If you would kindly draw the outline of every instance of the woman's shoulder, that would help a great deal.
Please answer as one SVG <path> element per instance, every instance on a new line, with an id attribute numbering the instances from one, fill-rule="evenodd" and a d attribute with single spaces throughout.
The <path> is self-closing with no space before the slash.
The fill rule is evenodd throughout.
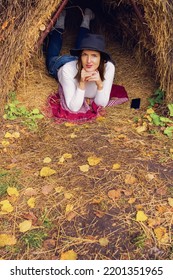
<path id="1" fill-rule="evenodd" d="M 66 63 L 58 70 L 58 74 L 61 75 L 70 77 L 74 77 L 76 75 L 77 71 L 77 61 L 75 60 L 76 61 L 71 61 Z"/>
<path id="2" fill-rule="evenodd" d="M 68 70 L 69 72 L 69 69 L 73 70 L 77 69 L 77 65 L 76 67 L 77 63 L 77 60 L 73 60 L 75 61 L 71 61 L 66 63 L 62 66 L 62 68 L 64 71 Z"/>
<path id="3" fill-rule="evenodd" d="M 109 61 L 107 61 L 106 64 L 106 71 L 110 70 L 114 71 L 115 69 L 115 64 L 113 62 Z"/>

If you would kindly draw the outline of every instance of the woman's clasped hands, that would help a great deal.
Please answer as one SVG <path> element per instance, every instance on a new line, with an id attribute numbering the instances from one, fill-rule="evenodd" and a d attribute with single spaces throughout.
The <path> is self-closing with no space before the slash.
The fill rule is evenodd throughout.
<path id="1" fill-rule="evenodd" d="M 100 77 L 100 74 L 98 70 L 92 71 L 87 71 L 83 68 L 81 72 L 81 78 L 80 85 L 81 83 L 85 86 L 86 83 L 89 82 L 95 82 L 99 91 L 100 88 L 101 90 L 103 86 L 102 81 Z"/>

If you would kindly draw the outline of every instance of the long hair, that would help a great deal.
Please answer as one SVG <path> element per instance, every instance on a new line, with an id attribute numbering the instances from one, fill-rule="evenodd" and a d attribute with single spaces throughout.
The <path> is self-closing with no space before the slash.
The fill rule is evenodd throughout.
<path id="1" fill-rule="evenodd" d="M 105 67 L 105 59 L 103 54 L 101 52 L 100 54 L 100 63 L 98 69 L 100 76 L 100 77 L 103 82 L 105 78 L 104 79 Z M 82 69 L 83 68 L 81 59 L 82 51 L 81 52 L 79 55 L 77 63 L 77 67 L 78 71 L 75 77 L 74 78 L 78 80 L 76 81 L 80 82 L 81 77 L 81 73 Z"/>

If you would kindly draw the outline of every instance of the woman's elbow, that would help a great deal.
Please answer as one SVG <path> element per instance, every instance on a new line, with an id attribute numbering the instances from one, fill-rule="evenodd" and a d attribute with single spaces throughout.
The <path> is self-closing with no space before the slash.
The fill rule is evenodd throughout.
<path id="1" fill-rule="evenodd" d="M 80 107 L 78 106 L 72 105 L 70 103 L 68 107 L 71 112 L 76 113 L 80 110 Z"/>
<path id="2" fill-rule="evenodd" d="M 106 107 L 109 101 L 110 100 L 104 99 L 106 100 L 95 100 L 95 102 L 97 106 Z"/>

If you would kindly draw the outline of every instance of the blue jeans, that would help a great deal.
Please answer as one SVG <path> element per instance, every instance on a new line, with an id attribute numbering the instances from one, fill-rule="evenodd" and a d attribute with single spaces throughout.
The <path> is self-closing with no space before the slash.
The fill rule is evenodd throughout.
<path id="1" fill-rule="evenodd" d="M 54 29 L 49 33 L 48 38 L 48 44 L 46 54 L 46 64 L 49 74 L 53 76 L 53 77 L 57 79 L 57 73 L 58 69 L 66 63 L 72 61 L 77 60 L 78 58 L 69 54 L 60 56 L 60 52 L 62 47 L 62 42 L 63 38 L 62 37 L 63 29 Z M 84 38 L 87 33 L 89 33 L 89 29 L 82 27 L 80 27 L 79 34 L 78 34 L 75 46 L 75 48 L 79 48 L 81 40 Z"/>

